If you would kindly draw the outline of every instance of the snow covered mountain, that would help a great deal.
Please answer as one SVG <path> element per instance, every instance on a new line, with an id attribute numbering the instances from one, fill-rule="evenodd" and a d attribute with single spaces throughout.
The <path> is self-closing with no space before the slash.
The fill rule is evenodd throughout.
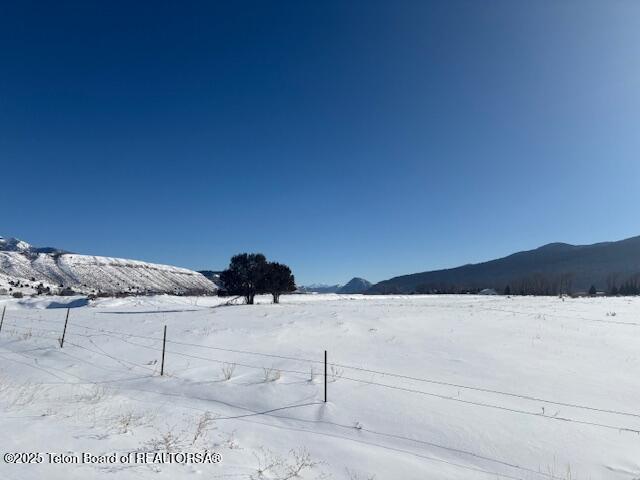
<path id="1" fill-rule="evenodd" d="M 146 293 L 207 294 L 216 292 L 216 286 L 201 274 L 188 269 L 127 259 L 74 254 L 51 248 L 38 248 L 18 239 L 0 237 L 0 288 L 7 290 L 11 288 L 21 289 L 29 288 L 37 290 L 39 285 L 50 290 L 66 288 L 83 293 Z"/>
<path id="2" fill-rule="evenodd" d="M 0 237 L 0 251 L 17 252 L 25 253 L 26 252 L 31 252 L 33 248 L 30 244 L 15 238 L 6 238 Z"/>
<path id="3" fill-rule="evenodd" d="M 339 284 L 333 285 L 317 283 L 312 285 L 300 286 L 298 287 L 298 291 L 302 293 L 324 293 L 322 294 L 331 293 L 336 293 L 343 286 Z"/>
<path id="4" fill-rule="evenodd" d="M 358 277 L 354 277 L 346 285 L 338 284 L 334 285 L 322 284 L 314 284 L 298 287 L 298 292 L 303 293 L 318 293 L 325 294 L 329 293 L 348 294 L 358 294 L 363 293 L 373 286 L 372 284 L 366 280 Z"/>

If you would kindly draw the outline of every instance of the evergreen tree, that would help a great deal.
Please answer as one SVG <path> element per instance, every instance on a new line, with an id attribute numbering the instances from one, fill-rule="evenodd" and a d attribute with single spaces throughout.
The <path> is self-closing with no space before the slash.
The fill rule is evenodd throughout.
<path id="1" fill-rule="evenodd" d="M 508 296 L 511 295 L 511 290 L 509 285 L 507 285 L 504 290 L 504 295 Z"/>
<path id="2" fill-rule="evenodd" d="M 232 295 L 240 295 L 244 297 L 246 304 L 254 304 L 254 298 L 256 294 L 264 293 L 264 277 L 266 272 L 267 264 L 266 258 L 262 253 L 252 254 L 243 253 L 232 257 L 228 270 L 223 271 L 220 277 L 225 289 Z"/>
<path id="3" fill-rule="evenodd" d="M 597 293 L 596 287 L 593 285 L 592 285 L 589 290 L 589 295 L 591 296 L 595 296 Z"/>
<path id="4" fill-rule="evenodd" d="M 294 277 L 289 267 L 286 265 L 275 262 L 270 262 L 266 265 L 263 288 L 264 290 L 272 295 L 274 303 L 279 303 L 279 298 L 282 293 L 291 292 L 296 289 Z"/>

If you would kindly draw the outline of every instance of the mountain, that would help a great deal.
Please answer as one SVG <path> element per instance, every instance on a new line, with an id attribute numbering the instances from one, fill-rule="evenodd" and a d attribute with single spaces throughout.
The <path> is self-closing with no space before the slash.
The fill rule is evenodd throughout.
<path id="1" fill-rule="evenodd" d="M 342 286 L 343 285 L 314 284 L 306 286 L 299 286 L 297 291 L 301 293 L 337 293 Z"/>
<path id="2" fill-rule="evenodd" d="M 216 292 L 216 285 L 197 272 L 182 268 L 133 260 L 107 257 L 74 254 L 53 248 L 39 248 L 17 239 L 0 237 L 0 287 L 7 290 L 17 285 L 27 288 L 37 289 L 37 285 L 41 283 L 52 290 L 64 287 L 80 293 L 146 293 L 207 294 Z"/>
<path id="3" fill-rule="evenodd" d="M 31 251 L 32 247 L 27 243 L 22 241 L 15 238 L 6 238 L 0 237 L 0 251 L 15 252 L 27 252 Z"/>
<path id="4" fill-rule="evenodd" d="M 322 284 L 315 284 L 304 286 L 300 286 L 297 291 L 301 293 L 324 293 L 353 294 L 365 293 L 372 285 L 371 283 L 364 279 L 355 277 L 344 286 L 339 284 L 334 285 Z"/>
<path id="5" fill-rule="evenodd" d="M 219 288 L 221 288 L 222 287 L 222 283 L 220 277 L 222 271 L 201 270 L 196 273 L 199 273 L 212 282 Z"/>
<path id="6" fill-rule="evenodd" d="M 531 293 L 536 294 L 585 291 L 593 285 L 599 290 L 609 290 L 615 283 L 618 287 L 624 282 L 631 280 L 637 282 L 640 278 L 640 236 L 619 241 L 598 243 L 591 245 L 572 245 L 564 243 L 552 243 L 533 250 L 516 253 L 500 259 L 448 269 L 418 273 L 396 277 L 380 282 L 366 292 L 371 294 L 390 293 L 418 293 L 475 291 L 486 288 L 493 288 L 502 293 L 508 284 L 513 293 Z"/>
<path id="7" fill-rule="evenodd" d="M 357 277 L 354 277 L 345 285 L 339 289 L 338 289 L 337 293 L 342 294 L 360 294 L 364 293 L 372 287 L 372 283 L 371 283 L 365 279 Z"/>
<path id="8" fill-rule="evenodd" d="M 63 250 L 51 247 L 35 247 L 21 240 L 14 238 L 8 238 L 0 237 L 0 251 L 17 252 L 28 254 L 47 253 L 71 253 Z"/>

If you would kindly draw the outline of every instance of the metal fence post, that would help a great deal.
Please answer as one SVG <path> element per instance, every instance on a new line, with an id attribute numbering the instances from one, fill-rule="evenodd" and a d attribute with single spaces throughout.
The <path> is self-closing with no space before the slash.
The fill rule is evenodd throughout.
<path id="1" fill-rule="evenodd" d="M 66 332 L 68 320 L 69 318 L 70 308 L 67 308 L 67 310 L 65 322 L 62 336 L 59 342 L 60 344 L 60 348 L 63 348 Z"/>
<path id="2" fill-rule="evenodd" d="M 328 402 L 327 401 L 327 352 L 325 349 L 324 354 L 324 403 Z"/>
<path id="3" fill-rule="evenodd" d="M 164 372 L 165 349 L 166 343 L 166 338 L 167 328 L 165 324 L 164 328 L 163 343 L 162 355 L 161 368 L 161 376 L 163 376 Z"/>
<path id="4" fill-rule="evenodd" d="M 1 332 L 4 319 L 6 310 L 6 305 L 4 305 L 1 318 L 0 321 L 0 332 Z"/>

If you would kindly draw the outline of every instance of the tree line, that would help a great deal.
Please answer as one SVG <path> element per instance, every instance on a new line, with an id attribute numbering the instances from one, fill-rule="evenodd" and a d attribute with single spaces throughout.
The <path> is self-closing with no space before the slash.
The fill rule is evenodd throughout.
<path id="1" fill-rule="evenodd" d="M 492 288 L 499 294 L 516 296 L 521 295 L 550 296 L 577 294 L 574 284 L 575 275 L 571 273 L 563 273 L 555 274 L 538 272 L 508 281 L 479 285 L 459 284 L 453 282 L 442 282 L 419 285 L 410 293 L 423 294 L 475 294 L 486 288 Z M 584 293 L 594 296 L 601 293 L 611 296 L 629 296 L 640 295 L 640 273 L 628 275 L 617 273 L 607 275 L 606 288 L 601 281 L 600 291 L 596 287 L 596 283 L 592 284 Z M 399 290 L 395 291 L 390 290 L 383 293 L 407 293 Z"/>
<path id="2" fill-rule="evenodd" d="M 273 303 L 279 303 L 280 294 L 296 291 L 295 278 L 290 269 L 287 265 L 276 262 L 269 262 L 262 253 L 242 253 L 232 257 L 228 268 L 221 273 L 220 278 L 224 292 L 228 295 L 243 296 L 246 304 L 254 304 L 255 296 L 259 294 L 272 294 Z"/>
<path id="3" fill-rule="evenodd" d="M 611 295 L 620 295 L 625 296 L 640 295 L 640 272 L 623 278 L 621 274 L 614 273 L 609 275 L 607 278 L 607 292 Z"/>
<path id="4" fill-rule="evenodd" d="M 487 288 L 494 289 L 498 294 L 511 295 L 526 295 L 547 296 L 567 294 L 572 294 L 574 275 L 569 273 L 554 274 L 542 273 L 534 273 L 507 281 L 497 281 L 489 282 L 469 281 L 466 285 L 462 283 L 448 282 L 442 282 L 420 285 L 416 288 L 414 293 L 423 294 L 476 294 Z"/>

